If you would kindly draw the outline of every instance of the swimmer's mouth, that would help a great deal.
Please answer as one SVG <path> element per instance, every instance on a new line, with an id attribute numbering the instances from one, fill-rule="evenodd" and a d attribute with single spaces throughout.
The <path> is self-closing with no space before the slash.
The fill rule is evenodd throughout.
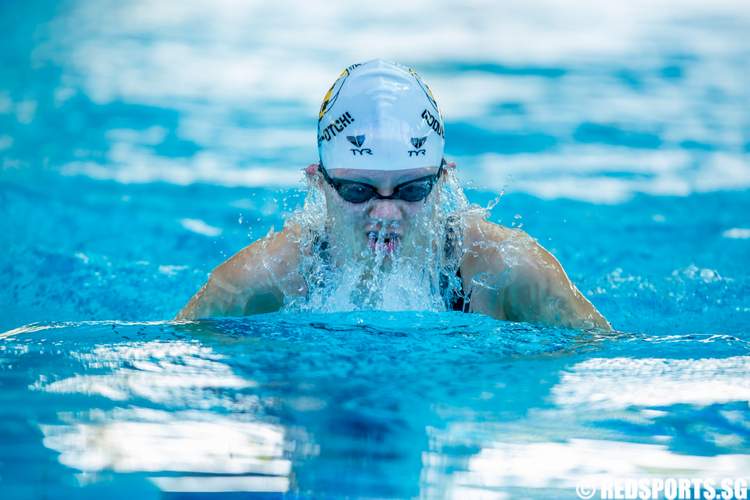
<path id="1" fill-rule="evenodd" d="M 373 251 L 382 251 L 388 254 L 395 252 L 400 242 L 400 235 L 396 233 L 386 233 L 381 235 L 376 231 L 369 231 L 367 234 L 369 248 Z"/>

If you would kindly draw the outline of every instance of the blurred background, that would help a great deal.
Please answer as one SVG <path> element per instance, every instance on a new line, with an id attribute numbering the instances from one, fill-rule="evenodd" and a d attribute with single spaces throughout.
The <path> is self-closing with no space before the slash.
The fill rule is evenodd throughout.
<path id="1" fill-rule="evenodd" d="M 274 226 L 301 201 L 302 168 L 316 159 L 316 115 L 323 95 L 344 66 L 380 56 L 414 67 L 431 86 L 446 119 L 447 156 L 457 162 L 473 202 L 485 204 L 507 192 L 492 217 L 505 225 L 521 225 L 557 254 L 589 297 L 603 296 L 600 305 L 626 323 L 632 318 L 604 296 L 614 285 L 633 286 L 636 296 L 656 286 L 644 267 L 664 279 L 687 277 L 708 285 L 729 272 L 711 260 L 725 244 L 733 261 L 748 256 L 750 189 L 750 6 L 745 0 L 596 2 L 592 1 L 452 1 L 310 2 L 212 1 L 6 0 L 0 4 L 0 179 L 2 183 L 2 275 L 10 285 L 1 299 L 11 307 L 1 325 L 9 326 L 49 319 L 170 318 L 220 261 Z M 641 263 L 646 254 L 667 251 L 677 256 Z M 730 309 L 746 325 L 746 302 Z M 719 238 L 709 248 L 701 244 L 704 230 Z M 622 228 L 653 227 L 653 231 L 623 232 Z M 623 246 L 638 245 L 629 256 Z"/>
<path id="2" fill-rule="evenodd" d="M 274 491 L 281 495 L 490 498 L 574 498 L 573 487 L 583 477 L 744 477 L 750 468 L 749 360 L 750 321 L 750 4 L 747 0 L 513 1 L 450 0 L 361 2 L 74 0 L 0 0 L 0 473 L 1 497 L 184 498 L 178 491 Z M 283 314 L 182 325 L 145 322 L 172 318 L 220 262 L 275 227 L 305 198 L 301 170 L 316 159 L 316 118 L 321 99 L 343 67 L 380 56 L 414 67 L 429 82 L 446 119 L 447 157 L 455 161 L 471 202 L 492 208 L 491 221 L 524 229 L 557 257 L 578 287 L 622 333 L 603 338 L 533 325 L 499 322 L 478 315 L 375 312 L 316 315 Z"/>

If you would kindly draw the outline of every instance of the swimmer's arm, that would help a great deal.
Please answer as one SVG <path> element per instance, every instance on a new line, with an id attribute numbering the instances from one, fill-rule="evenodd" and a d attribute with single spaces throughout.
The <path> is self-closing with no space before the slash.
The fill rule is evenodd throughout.
<path id="1" fill-rule="evenodd" d="M 610 324 L 573 284 L 556 258 L 539 244 L 526 235 L 529 241 L 530 259 L 521 263 L 504 296 L 503 307 L 507 318 L 511 320 L 537 322 L 559 326 L 584 329 L 599 329 L 608 331 L 612 329 Z"/>
<path id="2" fill-rule="evenodd" d="M 470 226 L 467 255 L 462 266 L 462 271 L 468 279 L 463 286 L 471 291 L 471 311 L 486 314 L 499 319 L 534 322 L 551 325 L 586 329 L 597 328 L 611 331 L 609 323 L 578 290 L 568 277 L 556 258 L 523 231 L 506 228 L 483 220 Z"/>
<path id="3" fill-rule="evenodd" d="M 289 245 L 286 230 L 279 233 L 274 233 L 248 246 L 216 268 L 211 274 L 206 284 L 194 295 L 183 309 L 176 315 L 176 320 L 188 320 L 216 316 L 241 316 L 275 311 L 283 307 L 284 293 L 276 276 L 283 273 L 286 262 L 284 258 Z"/>

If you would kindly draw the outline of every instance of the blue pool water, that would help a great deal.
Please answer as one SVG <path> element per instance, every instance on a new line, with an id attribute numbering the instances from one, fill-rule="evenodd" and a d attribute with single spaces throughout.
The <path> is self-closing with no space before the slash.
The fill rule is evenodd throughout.
<path id="1" fill-rule="evenodd" d="M 688 1 L 680 12 L 662 2 L 637 2 L 608 11 L 599 6 L 483 4 L 457 12 L 448 5 L 378 1 L 379 6 L 314 8 L 181 2 L 157 7 L 147 2 L 3 2 L 1 6 L 0 97 L 0 273 L 0 498 L 430 497 L 575 498 L 578 481 L 611 477 L 747 477 L 750 470 L 750 81 L 749 9 L 741 2 L 723 1 L 709 8 Z M 430 83 L 446 115 L 447 155 L 456 160 L 471 203 L 493 205 L 491 221 L 524 229 L 557 256 L 577 286 L 618 330 L 609 336 L 498 321 L 480 316 L 424 311 L 285 314 L 173 324 L 169 321 L 221 261 L 282 222 L 305 199 L 300 170 L 315 158 L 314 129 L 318 101 L 342 67 L 378 55 L 414 65 Z"/>

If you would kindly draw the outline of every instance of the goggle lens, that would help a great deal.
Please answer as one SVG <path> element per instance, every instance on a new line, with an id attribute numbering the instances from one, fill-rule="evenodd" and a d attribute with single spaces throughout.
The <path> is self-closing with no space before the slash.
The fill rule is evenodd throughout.
<path id="1" fill-rule="evenodd" d="M 390 196 L 383 196 L 378 193 L 377 188 L 369 184 L 353 181 L 349 181 L 334 179 L 330 177 L 325 169 L 321 165 L 320 169 L 325 179 L 337 192 L 345 201 L 358 204 L 366 202 L 373 198 L 402 200 L 408 202 L 416 202 L 425 200 L 432 190 L 433 187 L 442 172 L 442 165 L 437 174 L 405 182 L 396 186 Z"/>

